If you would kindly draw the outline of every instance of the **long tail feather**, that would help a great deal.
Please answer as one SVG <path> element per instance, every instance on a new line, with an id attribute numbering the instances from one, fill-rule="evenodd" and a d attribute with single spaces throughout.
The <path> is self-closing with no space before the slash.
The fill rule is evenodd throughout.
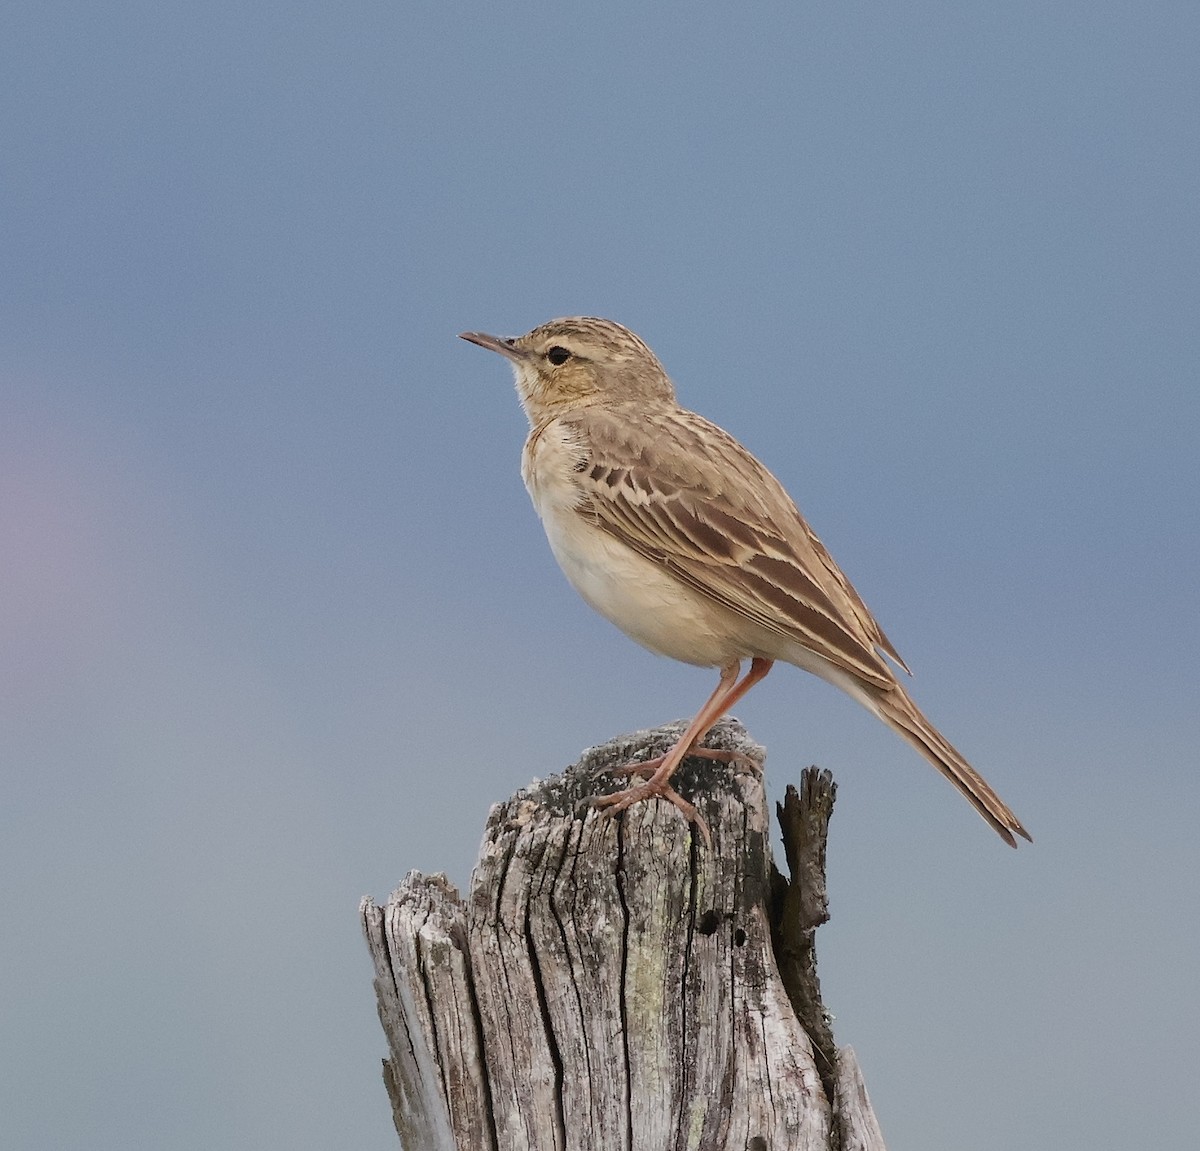
<path id="1" fill-rule="evenodd" d="M 953 783 L 983 817 L 1011 847 L 1017 847 L 1014 833 L 1032 842 L 1032 838 L 1011 810 L 964 758 L 923 715 L 900 685 L 890 690 L 873 692 L 869 706 L 886 723 L 919 751 Z"/>

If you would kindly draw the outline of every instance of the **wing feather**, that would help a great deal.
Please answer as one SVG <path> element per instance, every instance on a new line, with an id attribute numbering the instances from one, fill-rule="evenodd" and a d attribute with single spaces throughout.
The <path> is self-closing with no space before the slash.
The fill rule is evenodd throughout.
<path id="1" fill-rule="evenodd" d="M 857 593 L 772 474 L 731 436 L 696 414 L 681 409 L 629 412 L 618 406 L 590 406 L 564 418 L 587 457 L 576 473 L 583 495 L 577 510 L 634 550 L 673 571 L 687 585 L 761 627 L 799 643 L 865 682 L 884 689 L 896 684 L 893 672 L 878 652 L 882 651 L 908 670 Z"/>

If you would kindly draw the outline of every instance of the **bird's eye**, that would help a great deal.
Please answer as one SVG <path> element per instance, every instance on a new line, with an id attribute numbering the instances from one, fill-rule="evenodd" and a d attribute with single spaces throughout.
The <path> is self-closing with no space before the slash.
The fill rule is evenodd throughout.
<path id="1" fill-rule="evenodd" d="M 546 353 L 546 357 L 550 363 L 557 366 L 563 364 L 571 357 L 571 353 L 567 348 L 557 345 L 549 348 Z"/>

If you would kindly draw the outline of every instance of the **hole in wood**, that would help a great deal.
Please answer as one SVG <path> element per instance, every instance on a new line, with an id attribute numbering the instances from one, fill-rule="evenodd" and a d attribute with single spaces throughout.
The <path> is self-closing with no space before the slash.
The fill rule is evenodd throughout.
<path id="1" fill-rule="evenodd" d="M 714 933 L 719 925 L 720 917 L 715 910 L 711 909 L 702 914 L 699 918 L 696 928 L 697 932 L 703 935 L 710 935 Z"/>

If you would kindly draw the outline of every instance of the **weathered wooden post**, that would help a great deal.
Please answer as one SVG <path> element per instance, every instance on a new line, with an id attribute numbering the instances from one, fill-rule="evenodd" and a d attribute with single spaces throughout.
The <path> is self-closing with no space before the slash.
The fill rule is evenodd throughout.
<path id="1" fill-rule="evenodd" d="M 694 758 L 676 776 L 681 792 L 698 805 L 713 832 L 711 849 L 666 803 L 640 803 L 617 819 L 599 819 L 585 801 L 605 785 L 594 777 L 605 768 L 662 753 L 681 731 L 677 724 L 617 740 L 590 751 L 563 775 L 532 786 L 493 808 L 465 902 L 443 876 L 410 874 L 382 908 L 364 899 L 361 919 L 375 965 L 379 1011 L 389 1047 L 383 1073 L 402 1147 L 415 1151 L 885 1151 L 852 1050 L 835 1051 L 816 978 L 812 933 L 825 918 L 825 832 L 835 790 L 828 775 L 811 768 L 780 810 L 792 880 L 786 881 L 771 862 L 761 769 L 764 752 L 735 721 L 726 720 L 712 731 L 706 745 L 740 751 L 746 762 L 733 768 Z"/>

